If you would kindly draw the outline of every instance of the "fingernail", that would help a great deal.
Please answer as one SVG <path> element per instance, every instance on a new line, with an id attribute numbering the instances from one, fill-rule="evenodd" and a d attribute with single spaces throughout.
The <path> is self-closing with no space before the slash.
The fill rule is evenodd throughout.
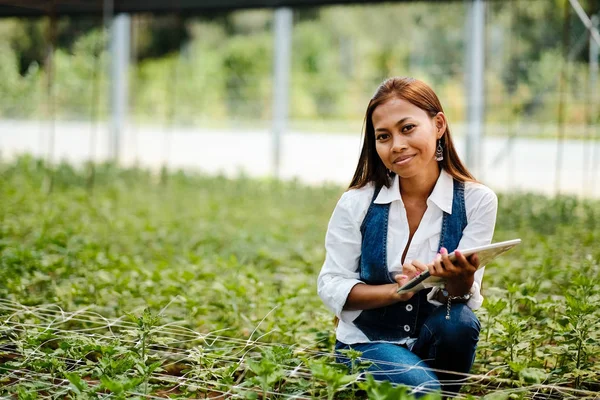
<path id="1" fill-rule="evenodd" d="M 455 255 L 457 256 L 461 256 L 462 254 L 459 250 L 455 250 Z"/>
<path id="2" fill-rule="evenodd" d="M 440 253 L 445 255 L 446 254 L 448 253 L 446 248 L 444 247 L 443 246 L 440 250 Z"/>

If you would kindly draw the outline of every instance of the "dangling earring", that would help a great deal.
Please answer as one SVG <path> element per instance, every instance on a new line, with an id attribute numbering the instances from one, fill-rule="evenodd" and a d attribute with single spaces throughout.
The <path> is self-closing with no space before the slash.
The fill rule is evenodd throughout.
<path id="1" fill-rule="evenodd" d="M 438 140 L 438 145 L 435 152 L 435 157 L 436 161 L 441 161 L 444 159 L 443 152 L 443 148 L 441 142 L 441 140 Z"/>

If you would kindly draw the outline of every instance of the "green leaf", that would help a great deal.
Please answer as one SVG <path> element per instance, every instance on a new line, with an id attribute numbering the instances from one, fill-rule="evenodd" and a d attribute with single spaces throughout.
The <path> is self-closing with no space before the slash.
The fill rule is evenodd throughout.
<path id="1" fill-rule="evenodd" d="M 407 400 L 416 398 L 411 394 L 409 393 L 409 389 L 405 386 L 394 386 L 388 381 L 376 381 L 371 374 L 367 374 L 365 381 L 358 384 L 359 388 L 365 391 L 369 400 Z M 433 395 L 437 398 L 438 396 Z"/>
<path id="2" fill-rule="evenodd" d="M 508 400 L 510 396 L 509 393 L 508 393 L 500 391 L 498 392 L 489 393 L 482 398 L 482 400 Z"/>
<path id="3" fill-rule="evenodd" d="M 532 368 L 531 367 L 522 369 L 519 373 L 519 378 L 523 381 L 530 384 L 536 384 L 544 382 L 547 379 L 548 375 L 545 370 L 537 368 Z"/>
<path id="4" fill-rule="evenodd" d="M 65 373 L 65 377 L 68 379 L 72 386 L 73 390 L 76 394 L 83 394 L 88 388 L 87 382 L 86 382 L 78 375 L 74 373 Z"/>
<path id="5" fill-rule="evenodd" d="M 123 384 L 119 381 L 113 380 L 103 375 L 100 379 L 103 387 L 112 392 L 116 394 L 122 393 L 124 390 Z"/>

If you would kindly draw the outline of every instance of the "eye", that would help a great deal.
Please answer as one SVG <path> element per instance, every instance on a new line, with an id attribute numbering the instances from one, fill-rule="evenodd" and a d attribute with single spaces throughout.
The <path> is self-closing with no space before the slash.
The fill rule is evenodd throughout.
<path id="1" fill-rule="evenodd" d="M 403 127 L 402 128 L 402 132 L 405 133 L 410 131 L 416 126 L 413 124 L 408 124 Z"/>
<path id="2" fill-rule="evenodd" d="M 383 141 L 388 139 L 390 135 L 388 134 L 390 133 L 381 133 L 376 135 L 376 140 L 379 141 Z"/>

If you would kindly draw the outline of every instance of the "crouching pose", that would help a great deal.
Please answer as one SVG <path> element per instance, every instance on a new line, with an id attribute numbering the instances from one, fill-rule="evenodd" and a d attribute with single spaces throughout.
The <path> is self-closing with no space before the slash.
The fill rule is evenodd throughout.
<path id="1" fill-rule="evenodd" d="M 330 220 L 326 237 L 326 258 L 318 279 L 318 294 L 339 319 L 336 331 L 338 359 L 344 362 L 343 349 L 355 349 L 363 353 L 361 358 L 370 362 L 369 371 L 375 378 L 413 387 L 415 393 L 443 390 L 448 396 L 459 391 L 465 373 L 469 372 L 473 362 L 480 329 L 479 322 L 472 310 L 479 308 L 483 300 L 480 290 L 484 269 L 480 268 L 477 254 L 467 258 L 458 252 L 454 264 L 446 257 L 451 251 L 489 244 L 492 239 L 496 219 L 497 197 L 490 189 L 476 181 L 459 159 L 453 143 L 446 117 L 438 98 L 431 88 L 421 81 L 409 78 L 391 78 L 381 84 L 367 107 L 363 145 L 357 167 L 349 188 L 341 197 Z M 397 294 L 397 289 L 411 278 L 426 270 L 445 279 L 445 285 L 403 295 Z"/>

